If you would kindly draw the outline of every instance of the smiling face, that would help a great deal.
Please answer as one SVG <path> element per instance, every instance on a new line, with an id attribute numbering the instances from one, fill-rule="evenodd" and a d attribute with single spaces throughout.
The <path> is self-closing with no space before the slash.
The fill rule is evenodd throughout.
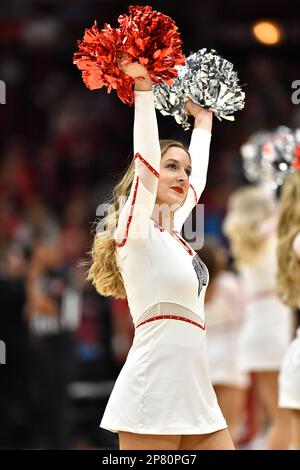
<path id="1" fill-rule="evenodd" d="M 189 177 L 191 173 L 191 165 L 190 158 L 187 152 L 182 148 L 171 145 L 161 158 L 160 173 L 157 192 L 156 204 L 166 204 L 173 207 L 174 210 L 183 204 L 187 195 L 189 188 Z"/>

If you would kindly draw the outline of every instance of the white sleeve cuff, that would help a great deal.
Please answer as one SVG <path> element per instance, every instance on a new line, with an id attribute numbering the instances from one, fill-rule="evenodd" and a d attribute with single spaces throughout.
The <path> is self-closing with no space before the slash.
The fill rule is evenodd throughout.
<path id="1" fill-rule="evenodd" d="M 194 128 L 192 132 L 192 136 L 195 136 L 197 138 L 198 136 L 204 138 L 202 139 L 207 138 L 205 139 L 210 140 L 212 135 L 211 132 L 208 131 L 204 129 L 198 128 Z"/>
<path id="2" fill-rule="evenodd" d="M 142 91 L 134 90 L 134 95 L 135 103 L 138 102 L 151 102 L 151 104 L 154 100 L 154 95 L 152 90 L 144 91 Z"/>

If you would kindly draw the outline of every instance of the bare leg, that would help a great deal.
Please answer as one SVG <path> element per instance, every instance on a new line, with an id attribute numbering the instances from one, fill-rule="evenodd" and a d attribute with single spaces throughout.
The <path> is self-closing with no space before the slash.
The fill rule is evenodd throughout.
<path id="1" fill-rule="evenodd" d="M 235 450 L 231 437 L 229 433 L 228 429 L 223 429 L 212 433 L 200 435 L 183 435 L 179 446 L 178 450 Z"/>
<path id="2" fill-rule="evenodd" d="M 236 441 L 239 436 L 243 418 L 243 414 L 245 410 L 245 407 L 247 395 L 247 390 L 245 389 L 235 387 L 220 385 L 214 386 L 217 397 L 218 402 L 228 426 L 229 431 L 234 441 Z"/>
<path id="3" fill-rule="evenodd" d="M 293 409 L 292 411 L 291 409 L 291 420 L 292 426 L 291 424 L 292 430 L 292 441 L 293 449 L 298 450 L 300 450 L 300 410 Z"/>
<path id="4" fill-rule="evenodd" d="M 290 415 L 288 409 L 278 408 L 278 372 L 261 372 L 255 373 L 255 379 L 258 393 L 264 406 L 265 406 L 271 426 L 267 439 L 267 448 L 271 450 L 283 450 L 288 449 L 290 441 Z"/>
<path id="5" fill-rule="evenodd" d="M 179 444 L 182 436 L 172 435 L 161 435 L 139 434 L 119 431 L 119 449 L 122 450 L 178 450 Z"/>

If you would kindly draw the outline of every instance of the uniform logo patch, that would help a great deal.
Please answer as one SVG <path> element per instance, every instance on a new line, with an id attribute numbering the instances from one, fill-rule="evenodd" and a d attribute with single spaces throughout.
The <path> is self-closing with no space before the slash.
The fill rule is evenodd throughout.
<path id="1" fill-rule="evenodd" d="M 192 263 L 198 278 L 198 297 L 204 285 L 205 286 L 206 286 L 208 282 L 208 278 L 207 269 L 205 265 L 201 259 L 197 254 L 193 258 Z"/>

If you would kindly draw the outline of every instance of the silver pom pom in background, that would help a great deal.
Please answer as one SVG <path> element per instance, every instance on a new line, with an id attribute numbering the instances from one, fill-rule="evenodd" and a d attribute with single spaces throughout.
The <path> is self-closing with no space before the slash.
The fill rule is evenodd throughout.
<path id="1" fill-rule="evenodd" d="M 300 129 L 293 130 L 285 126 L 280 126 L 272 131 L 261 131 L 253 134 L 245 144 L 241 146 L 241 153 L 243 160 L 243 167 L 245 176 L 249 182 L 253 182 L 260 183 L 270 181 L 275 189 L 283 183 L 286 176 L 294 171 L 291 165 L 294 158 L 295 147 L 300 145 Z"/>
<path id="2" fill-rule="evenodd" d="M 268 179 L 269 179 L 270 171 L 267 165 L 262 160 L 262 148 L 271 138 L 272 133 L 270 131 L 262 130 L 251 135 L 247 142 L 242 145 L 240 149 L 241 154 L 242 158 L 243 168 L 244 174 L 247 180 L 252 183 L 259 183 Z"/>
<path id="3" fill-rule="evenodd" d="M 155 107 L 164 115 L 172 115 L 179 124 L 186 130 L 190 127 L 187 114 L 184 107 L 185 102 L 189 99 L 203 107 L 211 110 L 219 120 L 225 119 L 233 121 L 234 119 L 233 113 L 244 108 L 245 100 L 245 94 L 242 90 L 236 73 L 233 69 L 233 64 L 225 59 L 217 55 L 215 50 L 208 51 L 204 48 L 192 54 L 187 58 L 185 66 L 177 66 L 178 72 L 178 76 L 173 85 L 170 86 L 164 83 L 158 85 L 154 85 Z"/>

